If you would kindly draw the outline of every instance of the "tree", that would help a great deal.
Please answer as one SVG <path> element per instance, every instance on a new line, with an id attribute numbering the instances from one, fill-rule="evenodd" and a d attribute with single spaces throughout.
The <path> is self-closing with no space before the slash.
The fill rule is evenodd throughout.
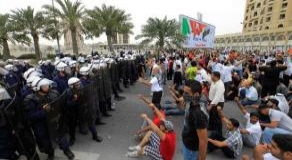
<path id="1" fill-rule="evenodd" d="M 179 32 L 179 23 L 174 19 L 168 20 L 166 16 L 164 19 L 154 18 L 149 18 L 146 25 L 142 26 L 142 34 L 136 36 L 135 38 L 136 40 L 141 39 L 143 39 L 141 43 L 144 44 L 148 44 L 153 42 L 161 49 L 166 46 L 170 46 L 175 45 L 179 47 L 184 40 L 184 38 Z"/>
<path id="2" fill-rule="evenodd" d="M 16 26 L 16 28 L 22 28 L 22 31 L 23 35 L 30 34 L 33 39 L 35 52 L 37 60 L 41 59 L 42 58 L 39 42 L 39 34 L 42 33 L 42 28 L 43 30 L 45 23 L 46 25 L 46 21 L 42 13 L 43 12 L 35 12 L 34 9 L 29 6 L 25 9 L 21 9 L 13 10 L 12 13 L 11 18 L 13 22 Z"/>
<path id="3" fill-rule="evenodd" d="M 9 13 L 4 15 L 0 14 L 0 44 L 2 45 L 3 51 L 3 59 L 6 60 L 10 57 L 10 51 L 8 43 L 9 42 L 13 44 L 17 43 L 16 42 L 25 44 L 29 44 L 30 42 L 30 38 L 25 35 L 17 33 L 20 29 L 15 27 L 16 25 L 11 21 Z"/>
<path id="4" fill-rule="evenodd" d="M 88 38 L 89 37 L 99 37 L 101 33 L 105 33 L 107 37 L 108 47 L 109 45 L 110 52 L 114 53 L 114 51 L 112 41 L 113 37 L 117 35 L 117 33 L 122 34 L 127 34 L 131 33 L 131 29 L 135 26 L 130 22 L 131 18 L 130 14 L 126 14 L 124 10 L 122 10 L 118 9 L 113 6 L 106 6 L 104 3 L 101 8 L 97 7 L 91 10 L 87 10 L 86 12 L 88 16 L 85 19 L 83 23 L 84 29 L 86 30 Z"/>
<path id="5" fill-rule="evenodd" d="M 50 13 L 56 14 L 57 17 L 62 20 L 63 25 L 61 26 L 64 26 L 64 32 L 70 30 L 71 34 L 72 41 L 73 53 L 76 55 L 78 55 L 78 51 L 77 34 L 78 28 L 81 29 L 82 29 L 81 20 L 84 16 L 84 8 L 81 2 L 77 1 L 73 2 L 73 3 L 69 0 L 56 0 L 57 4 L 59 5 L 60 9 L 57 8 L 51 5 L 44 5 L 43 8 L 46 9 L 47 12 L 52 12 Z"/>

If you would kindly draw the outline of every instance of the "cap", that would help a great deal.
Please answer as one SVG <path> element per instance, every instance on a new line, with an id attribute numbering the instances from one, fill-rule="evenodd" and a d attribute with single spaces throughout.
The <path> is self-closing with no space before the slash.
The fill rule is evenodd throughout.
<path id="1" fill-rule="evenodd" d="M 174 125 L 172 124 L 173 123 L 164 119 L 161 119 L 161 124 L 163 124 L 167 131 L 173 131 L 174 129 Z"/>

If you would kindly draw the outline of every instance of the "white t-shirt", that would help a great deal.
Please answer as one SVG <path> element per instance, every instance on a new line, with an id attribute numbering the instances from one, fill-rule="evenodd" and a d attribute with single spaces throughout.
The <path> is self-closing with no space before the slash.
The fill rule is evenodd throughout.
<path id="1" fill-rule="evenodd" d="M 195 80 L 199 81 L 201 83 L 204 81 L 210 82 L 211 78 L 210 78 L 205 70 L 206 69 L 201 68 L 203 69 L 198 70 L 198 73 L 196 75 Z"/>
<path id="2" fill-rule="evenodd" d="M 152 78 L 150 82 L 152 84 L 151 87 L 151 91 L 154 92 L 158 92 L 163 90 L 160 84 L 159 83 L 159 82 L 156 76 L 152 77 Z"/>
<path id="3" fill-rule="evenodd" d="M 178 65 L 180 66 L 180 70 L 178 71 L 182 72 L 182 66 L 183 68 L 181 60 L 175 60 L 173 64 L 173 69 L 175 69 L 177 64 Z"/>
<path id="4" fill-rule="evenodd" d="M 292 119 L 286 114 L 280 111 L 272 109 L 270 109 L 269 112 L 269 116 L 271 120 L 271 121 L 275 121 L 279 122 L 278 124 L 278 128 L 279 128 L 283 129 L 292 133 Z"/>
<path id="5" fill-rule="evenodd" d="M 289 105 L 284 95 L 279 93 L 278 92 L 275 96 L 275 98 L 279 101 L 278 108 L 283 112 L 287 114 L 289 113 L 289 109 L 290 109 Z"/>
<path id="6" fill-rule="evenodd" d="M 232 80 L 232 70 L 234 70 L 234 66 L 223 66 L 222 69 L 223 67 L 223 71 L 222 71 L 224 79 L 223 81 L 224 83 L 227 82 L 231 82 Z"/>
<path id="7" fill-rule="evenodd" d="M 261 138 L 262 132 L 262 130 L 259 122 L 258 122 L 254 124 L 250 123 L 250 115 L 251 114 L 247 113 L 244 115 L 245 119 L 247 119 L 246 129 L 249 133 L 256 141 L 256 145 L 259 144 Z"/>

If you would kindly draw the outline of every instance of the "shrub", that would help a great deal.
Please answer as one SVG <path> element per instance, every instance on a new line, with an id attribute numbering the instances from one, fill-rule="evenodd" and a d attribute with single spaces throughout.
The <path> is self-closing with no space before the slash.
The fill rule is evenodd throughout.
<path id="1" fill-rule="evenodd" d="M 36 55 L 34 54 L 23 54 L 18 57 L 16 58 L 19 59 L 36 59 Z"/>
<path id="2" fill-rule="evenodd" d="M 50 59 L 55 59 L 56 55 L 54 54 L 47 54 L 47 58 Z"/>

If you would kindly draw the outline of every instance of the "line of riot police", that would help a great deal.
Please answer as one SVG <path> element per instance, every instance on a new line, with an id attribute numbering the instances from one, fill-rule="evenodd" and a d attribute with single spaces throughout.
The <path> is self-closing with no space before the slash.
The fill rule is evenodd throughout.
<path id="1" fill-rule="evenodd" d="M 134 56 L 126 56 L 126 58 L 102 58 L 90 56 L 86 58 L 79 57 L 77 61 L 69 57 L 59 59 L 57 58 L 53 64 L 51 61 L 39 61 L 38 65 L 34 67 L 27 61 L 21 62 L 14 60 L 9 60 L 5 63 L 0 63 L 0 77 L 2 85 L 0 89 L 0 159 L 17 159 L 25 157 L 32 160 L 38 160 L 39 158 L 36 146 L 40 152 L 48 155 L 47 159 L 50 160 L 54 159 L 54 150 L 57 145 L 69 159 L 74 159 L 74 153 L 69 149 L 79 138 L 75 136 L 77 127 L 82 135 L 90 132 L 93 140 L 97 142 L 101 142 L 103 138 L 98 135 L 96 125 L 103 125 L 102 117 L 110 117 L 109 111 L 114 110 L 112 103 L 112 94 L 117 102 L 126 99 L 118 94 L 123 91 L 120 84 L 121 81 L 126 89 L 130 83 L 132 86 L 138 78 L 137 68 L 139 63 Z"/>

